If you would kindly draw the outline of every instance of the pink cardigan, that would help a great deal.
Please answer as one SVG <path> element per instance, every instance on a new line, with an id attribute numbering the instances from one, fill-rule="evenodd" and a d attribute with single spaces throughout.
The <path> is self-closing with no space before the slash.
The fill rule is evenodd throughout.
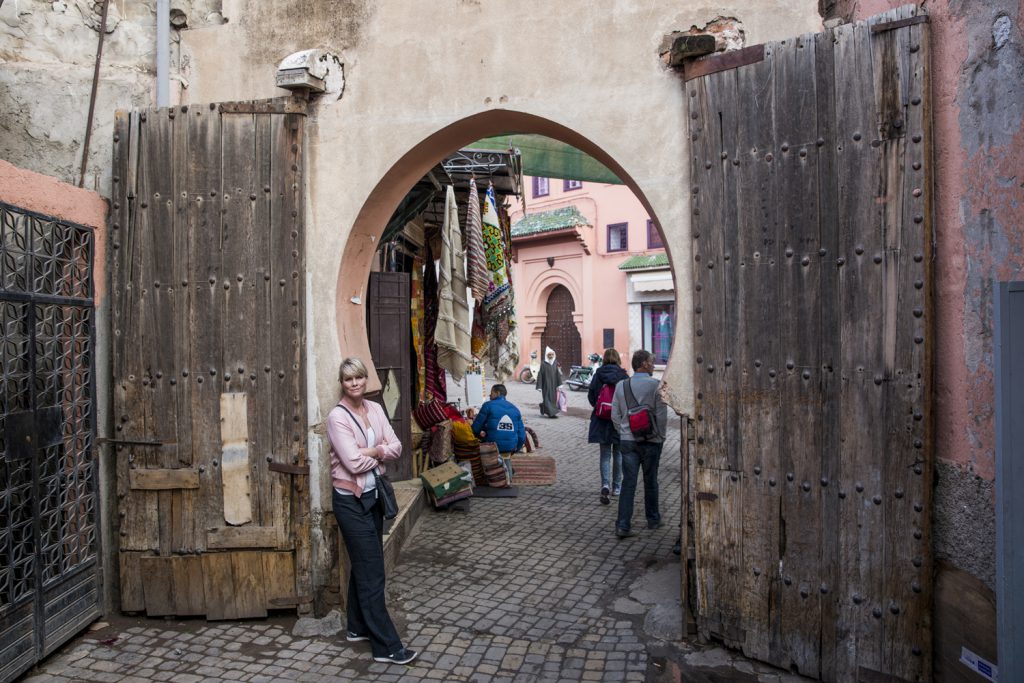
<path id="1" fill-rule="evenodd" d="M 385 472 L 384 466 L 375 459 L 361 454 L 358 449 L 367 447 L 365 425 L 357 424 L 345 409 L 338 405 L 330 411 L 327 420 L 327 435 L 330 443 L 332 483 L 335 488 L 349 491 L 358 496 L 361 495 L 368 473 L 378 466 Z M 387 461 L 397 460 L 402 454 L 403 446 L 390 424 L 382 407 L 373 401 L 366 400 L 365 404 L 368 408 L 368 420 L 377 438 L 377 446 L 382 449 L 382 460 Z"/>

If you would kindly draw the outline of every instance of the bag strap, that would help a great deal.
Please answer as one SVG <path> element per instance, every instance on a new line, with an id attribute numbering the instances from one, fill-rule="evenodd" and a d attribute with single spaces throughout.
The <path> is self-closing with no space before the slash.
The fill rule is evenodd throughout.
<path id="1" fill-rule="evenodd" d="M 339 402 L 337 405 L 342 408 L 345 412 L 349 414 L 353 421 L 359 429 L 365 440 L 368 443 L 368 438 L 359 420 L 346 406 Z M 373 472 L 376 476 L 380 476 L 379 467 L 375 467 Z"/>
<path id="2" fill-rule="evenodd" d="M 637 402 L 633 393 L 631 389 L 631 379 L 633 378 L 628 378 L 625 383 L 624 388 L 627 404 L 628 409 L 632 410 L 634 408 L 638 406 L 638 402 Z"/>

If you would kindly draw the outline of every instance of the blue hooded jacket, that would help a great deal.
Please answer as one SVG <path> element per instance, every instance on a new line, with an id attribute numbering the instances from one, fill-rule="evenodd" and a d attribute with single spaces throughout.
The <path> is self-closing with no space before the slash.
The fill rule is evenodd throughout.
<path id="1" fill-rule="evenodd" d="M 472 425 L 473 434 L 479 435 L 483 430 L 487 434 L 482 440 L 486 442 L 492 442 L 496 444 L 500 452 L 505 453 L 520 450 L 526 443 L 526 432 L 519 409 L 505 398 L 500 396 L 484 403 Z"/>

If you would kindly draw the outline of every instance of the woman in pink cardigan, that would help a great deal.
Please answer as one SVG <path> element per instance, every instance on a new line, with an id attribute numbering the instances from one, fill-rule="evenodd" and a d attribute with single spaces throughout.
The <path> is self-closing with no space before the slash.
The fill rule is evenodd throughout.
<path id="1" fill-rule="evenodd" d="M 327 417 L 327 433 L 330 445 L 333 488 L 332 505 L 351 563 L 347 604 L 347 641 L 370 641 L 374 661 L 407 664 L 419 654 L 404 647 L 385 605 L 385 568 L 383 552 L 383 505 L 377 496 L 375 472 L 384 472 L 384 462 L 399 459 L 403 447 L 392 428 L 382 407 L 375 402 L 364 400 L 368 370 L 359 358 L 346 358 L 340 366 L 339 379 L 342 386 L 342 399 Z"/>

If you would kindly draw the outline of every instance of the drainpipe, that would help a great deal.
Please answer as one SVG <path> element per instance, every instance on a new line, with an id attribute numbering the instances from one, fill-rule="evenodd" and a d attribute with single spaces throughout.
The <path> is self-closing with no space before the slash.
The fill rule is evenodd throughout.
<path id="1" fill-rule="evenodd" d="M 157 0 L 156 19 L 157 27 L 157 77 L 156 90 L 158 107 L 165 107 L 169 105 L 169 45 L 170 41 L 169 0 Z"/>

